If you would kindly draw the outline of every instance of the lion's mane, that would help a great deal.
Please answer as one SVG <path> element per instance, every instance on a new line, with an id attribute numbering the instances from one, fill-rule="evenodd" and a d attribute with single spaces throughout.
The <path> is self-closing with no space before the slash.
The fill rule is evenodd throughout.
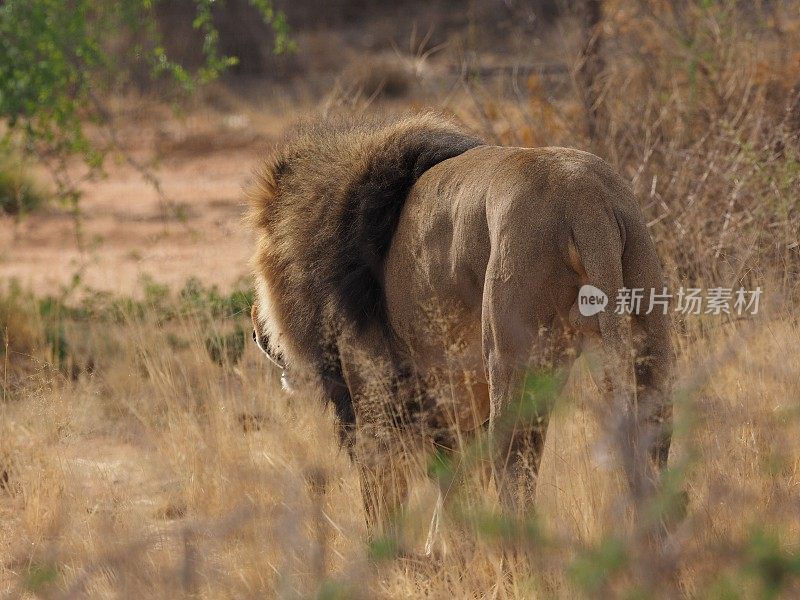
<path id="1" fill-rule="evenodd" d="M 343 387 L 336 339 L 343 329 L 357 332 L 373 326 L 386 327 L 381 269 L 409 190 L 424 172 L 438 163 L 484 143 L 447 119 L 430 112 L 387 120 L 340 118 L 305 122 L 293 129 L 277 147 L 259 173 L 251 201 L 250 220 L 260 237 L 254 261 L 256 272 L 268 282 L 283 337 L 281 343 L 291 356 L 318 370 L 322 376 Z M 337 414 L 347 427 L 353 415 L 349 397 L 334 401 Z"/>

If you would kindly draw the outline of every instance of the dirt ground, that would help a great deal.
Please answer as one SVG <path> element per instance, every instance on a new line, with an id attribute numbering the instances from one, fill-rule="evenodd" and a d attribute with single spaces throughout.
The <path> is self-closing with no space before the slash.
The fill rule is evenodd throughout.
<path id="1" fill-rule="evenodd" d="M 247 204 L 246 189 L 253 173 L 280 132 L 280 118 L 271 126 L 255 126 L 245 114 L 220 114 L 205 112 L 185 118 L 126 123 L 124 152 L 142 164 L 158 157 L 152 172 L 158 180 L 162 193 L 134 166 L 121 155 L 109 155 L 103 176 L 82 185 L 80 226 L 69 210 L 56 207 L 17 219 L 0 216 L 0 279 L 16 278 L 23 287 L 53 294 L 79 274 L 84 285 L 95 289 L 135 294 L 144 275 L 164 284 L 181 285 L 191 276 L 224 289 L 248 274 L 248 258 L 252 248 L 252 237 L 243 219 Z M 46 183 L 48 175 L 41 171 L 39 179 Z M 140 132 L 129 132 L 139 126 Z"/>

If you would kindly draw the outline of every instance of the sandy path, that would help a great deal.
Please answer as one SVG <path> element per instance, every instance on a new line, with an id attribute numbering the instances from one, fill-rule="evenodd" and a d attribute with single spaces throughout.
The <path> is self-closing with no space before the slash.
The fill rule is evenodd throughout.
<path id="1" fill-rule="evenodd" d="M 157 172 L 167 198 L 177 207 L 181 218 L 163 219 L 163 204 L 155 190 L 131 167 L 110 165 L 107 178 L 87 184 L 82 202 L 85 249 L 81 251 L 76 242 L 74 219 L 70 215 L 55 210 L 28 216 L 18 223 L 7 217 L 0 219 L 0 280 L 16 277 L 23 285 L 51 291 L 70 281 L 75 273 L 80 272 L 84 283 L 94 288 L 123 292 L 134 292 L 142 275 L 152 276 L 157 281 L 180 285 L 190 276 L 226 287 L 247 273 L 247 261 L 253 239 L 241 220 L 247 202 L 243 191 L 264 145 L 251 145 L 241 150 L 227 150 L 165 161 Z"/>

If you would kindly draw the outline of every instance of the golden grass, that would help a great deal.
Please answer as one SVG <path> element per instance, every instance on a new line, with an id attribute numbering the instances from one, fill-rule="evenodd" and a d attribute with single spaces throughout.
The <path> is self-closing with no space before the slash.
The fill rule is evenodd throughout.
<path id="1" fill-rule="evenodd" d="M 488 82 L 465 81 L 461 91 L 426 100 L 451 109 L 498 144 L 558 144 L 595 149 L 634 184 L 672 286 L 762 285 L 769 306 L 783 296 L 788 306 L 753 319 L 692 318 L 677 322 L 676 428 L 666 497 L 689 499 L 683 515 L 678 505 L 664 549 L 643 545 L 632 517 L 632 503 L 615 459 L 613 442 L 599 428 L 596 388 L 580 363 L 558 403 L 548 435 L 534 510 L 526 521 L 501 518 L 479 457 L 456 465 L 467 477 L 442 521 L 435 560 L 420 556 L 435 499 L 434 484 L 422 477 L 432 458 L 420 453 L 401 468 L 414 469 L 411 503 L 399 523 L 404 543 L 416 554 L 397 555 L 391 539 L 367 540 L 357 472 L 335 440 L 332 417 L 317 398 L 285 396 L 268 364 L 250 343 L 238 364 L 224 351 L 211 360 L 208 339 L 227 339 L 226 322 L 199 314 L 164 320 L 160 309 L 115 320 L 82 320 L 48 332 L 42 319 L 16 301 L 0 305 L 0 322 L 6 322 L 0 429 L 0 594 L 11 597 L 396 598 L 796 597 L 800 592 L 800 325 L 790 309 L 797 297 L 798 205 L 800 185 L 796 84 L 800 79 L 798 3 L 687 3 L 607 1 L 606 6 L 606 71 L 601 86 L 602 139 L 588 141 L 579 97 L 532 75 L 509 95 Z M 63 332 L 70 342 L 66 350 L 57 344 Z"/>
<path id="2" fill-rule="evenodd" d="M 284 396 L 269 365 L 249 345 L 240 364 L 217 366 L 205 350 L 206 319 L 185 318 L 161 327 L 148 315 L 119 324 L 99 323 L 85 325 L 106 345 L 92 373 L 74 379 L 46 365 L 17 382 L 12 399 L 0 405 L 0 591 L 15 597 L 122 597 L 379 597 L 562 598 L 655 591 L 667 598 L 676 595 L 724 597 L 725 590 L 760 595 L 778 582 L 785 593 L 800 590 L 796 576 L 800 447 L 800 416 L 796 405 L 800 389 L 800 327 L 793 319 L 777 317 L 748 324 L 719 326 L 705 339 L 683 340 L 672 467 L 684 473 L 680 483 L 689 496 L 688 512 L 669 535 L 669 566 L 663 556 L 650 565 L 670 571 L 657 589 L 641 577 L 646 563 L 655 559 L 635 545 L 627 491 L 595 417 L 596 391 L 584 367 L 578 366 L 559 403 L 547 438 L 534 521 L 501 526 L 491 486 L 479 475 L 472 477 L 442 524 L 438 559 L 392 556 L 390 547 L 367 543 L 357 473 L 335 440 L 331 417 L 315 398 Z M 435 498 L 432 485 L 417 474 L 410 507 L 402 525 L 415 549 L 420 551 Z"/>

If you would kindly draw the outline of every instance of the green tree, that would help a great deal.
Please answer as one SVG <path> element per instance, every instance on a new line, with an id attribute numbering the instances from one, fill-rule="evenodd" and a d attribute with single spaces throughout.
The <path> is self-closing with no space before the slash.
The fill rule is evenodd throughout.
<path id="1" fill-rule="evenodd" d="M 25 154 L 48 166 L 64 199 L 77 207 L 79 183 L 69 178 L 65 161 L 76 156 L 81 157 L 91 173 L 101 169 L 105 155 L 114 147 L 116 138 L 110 130 L 104 142 L 91 141 L 84 130 L 88 122 L 111 128 L 109 111 L 103 105 L 103 95 L 127 79 L 134 70 L 177 91 L 189 92 L 214 79 L 237 61 L 237 57 L 221 55 L 218 48 L 218 33 L 214 24 L 212 6 L 221 11 L 224 0 L 190 0 L 195 10 L 192 26 L 201 33 L 203 59 L 200 67 L 189 69 L 168 55 L 163 46 L 156 13 L 158 0 L 0 0 L 0 121 L 7 123 L 1 139 L 7 150 L 11 141 L 20 146 Z M 276 53 L 290 50 L 292 44 L 283 14 L 273 9 L 271 0 L 249 0 L 274 31 Z"/>

